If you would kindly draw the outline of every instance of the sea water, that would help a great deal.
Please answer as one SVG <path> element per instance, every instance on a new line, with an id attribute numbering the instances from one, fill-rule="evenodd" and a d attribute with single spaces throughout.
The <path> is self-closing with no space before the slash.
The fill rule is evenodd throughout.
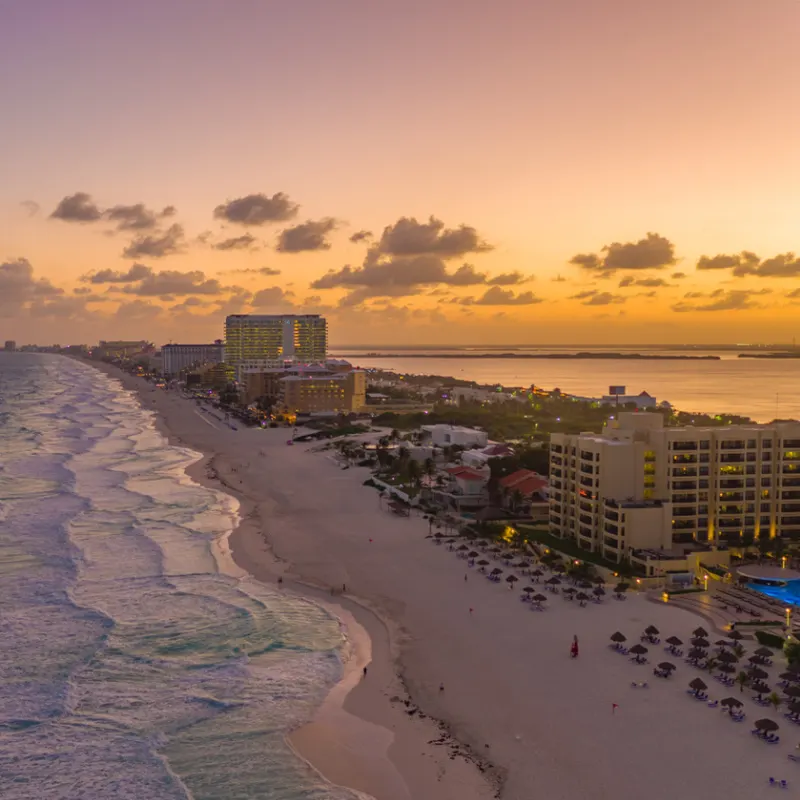
<path id="1" fill-rule="evenodd" d="M 189 480 L 184 470 L 199 454 L 170 444 L 155 430 L 152 416 L 117 382 L 84 363 L 51 355 L 0 354 L 0 797 L 4 800 L 179 800 L 353 798 L 351 793 L 325 784 L 284 742 L 285 733 L 309 718 L 341 673 L 342 634 L 335 619 L 316 606 L 236 575 L 221 555 L 220 543 L 238 521 L 235 499 Z"/>

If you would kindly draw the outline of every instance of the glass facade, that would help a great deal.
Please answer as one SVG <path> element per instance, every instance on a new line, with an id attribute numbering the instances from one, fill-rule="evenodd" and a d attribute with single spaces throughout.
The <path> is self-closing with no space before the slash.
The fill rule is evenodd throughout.
<path id="1" fill-rule="evenodd" d="M 226 318 L 225 358 L 228 363 L 237 365 L 245 361 L 286 359 L 304 363 L 321 363 L 327 359 L 327 321 L 319 315 L 231 315 Z"/>

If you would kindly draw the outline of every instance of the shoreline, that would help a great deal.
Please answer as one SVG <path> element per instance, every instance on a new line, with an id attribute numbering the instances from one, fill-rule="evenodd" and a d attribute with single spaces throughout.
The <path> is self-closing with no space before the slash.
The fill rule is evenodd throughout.
<path id="1" fill-rule="evenodd" d="M 365 800 L 407 800 L 448 798 L 454 800 L 488 800 L 500 793 L 499 772 L 487 761 L 474 756 L 448 732 L 446 724 L 433 719 L 411 702 L 397 661 L 390 621 L 369 605 L 349 595 L 337 594 L 293 571 L 293 565 L 275 554 L 264 526 L 264 512 L 257 501 L 236 485 L 217 452 L 185 439 L 170 428 L 166 415 L 146 402 L 152 385 L 107 363 L 83 361 L 121 383 L 124 389 L 134 392 L 144 410 L 152 412 L 155 427 L 170 444 L 199 452 L 201 457 L 184 470 L 189 478 L 207 488 L 231 495 L 239 505 L 239 524 L 218 543 L 242 572 L 278 591 L 285 591 L 325 609 L 339 624 L 347 643 L 341 652 L 343 672 L 309 722 L 284 737 L 293 753 L 331 785 L 350 791 Z M 427 752 L 433 739 L 449 761 L 454 751 L 462 758 L 461 768 L 448 763 L 449 787 L 442 785 L 442 767 L 435 752 Z M 417 713 L 409 717 L 406 699 Z M 188 403 L 184 398 L 174 395 L 174 399 Z M 366 665 L 368 674 L 361 680 Z"/>
<path id="2" fill-rule="evenodd" d="M 317 444 L 286 447 L 286 430 L 235 428 L 215 411 L 127 375 L 122 384 L 136 387 L 143 407 L 162 413 L 177 444 L 214 456 L 192 466 L 219 488 L 241 501 L 242 525 L 229 537 L 237 565 L 267 583 L 285 575 L 282 589 L 326 606 L 347 626 L 349 619 L 339 610 L 352 611 L 348 640 L 355 649 L 361 624 L 373 649 L 366 678 L 359 676 L 357 653 L 342 651 L 351 673 L 335 684 L 309 724 L 289 734 L 289 745 L 331 782 L 383 799 L 526 800 L 540 794 L 554 800 L 646 796 L 654 800 L 668 800 L 683 792 L 689 780 L 697 794 L 725 794 L 728 800 L 746 800 L 759 794 L 766 776 L 792 778 L 785 754 L 793 733 L 779 716 L 783 743 L 769 748 L 704 704 L 685 698 L 685 686 L 698 670 L 682 663 L 671 682 L 651 678 L 650 668 L 634 665 L 607 647 L 611 631 L 620 630 L 634 643 L 647 624 L 688 641 L 701 619 L 696 610 L 658 602 L 634 592 L 626 601 L 577 606 L 551 594 L 541 615 L 505 584 L 488 582 L 447 547 L 436 547 L 423 518 L 391 515 L 373 490 L 363 485 L 370 471 L 353 466 L 344 472 L 329 451 Z M 771 714 L 744 698 L 749 720 Z M 571 659 L 567 650 L 574 636 L 580 638 L 581 658 Z M 713 701 L 732 693 L 729 688 L 712 686 Z M 653 664 L 663 657 L 660 646 L 649 651 Z M 330 588 L 345 585 L 347 594 L 331 597 Z M 668 769 L 669 763 L 682 763 L 692 753 L 683 770 Z"/>

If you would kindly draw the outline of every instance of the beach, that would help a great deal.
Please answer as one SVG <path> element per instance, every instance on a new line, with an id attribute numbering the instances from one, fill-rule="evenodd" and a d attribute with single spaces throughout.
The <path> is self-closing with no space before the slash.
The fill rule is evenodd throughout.
<path id="1" fill-rule="evenodd" d="M 684 689 L 699 672 L 677 660 L 677 674 L 667 681 L 652 677 L 652 664 L 663 660 L 660 646 L 652 648 L 651 666 L 637 666 L 608 648 L 609 635 L 618 629 L 635 642 L 647 624 L 688 641 L 691 630 L 706 622 L 693 613 L 637 595 L 584 608 L 553 596 L 545 613 L 533 613 L 505 583 L 491 584 L 448 550 L 431 542 L 424 519 L 388 514 L 374 489 L 361 485 L 370 473 L 360 468 L 343 469 L 315 444 L 287 446 L 287 430 L 233 429 L 177 393 L 165 391 L 102 364 L 97 366 L 139 393 L 143 407 L 156 412 L 163 434 L 207 456 L 188 470 L 194 479 L 233 493 L 241 503 L 242 523 L 229 540 L 235 563 L 261 581 L 276 583 L 324 605 L 343 622 L 350 649 L 344 676 L 309 725 L 291 734 L 290 745 L 330 781 L 383 800 L 398 798 L 490 798 L 499 790 L 503 798 L 647 797 L 660 800 L 688 792 L 749 799 L 772 777 L 793 779 L 800 767 L 786 759 L 800 735 L 779 713 L 750 704 L 750 692 L 744 691 L 748 722 L 738 725 L 687 695 Z M 764 715 L 781 723 L 781 744 L 769 745 L 749 736 L 750 723 Z M 713 697 L 739 696 L 739 688 L 723 688 L 706 675 Z M 573 635 L 581 642 L 580 658 L 568 658 Z M 712 642 L 722 633 L 710 630 Z"/>

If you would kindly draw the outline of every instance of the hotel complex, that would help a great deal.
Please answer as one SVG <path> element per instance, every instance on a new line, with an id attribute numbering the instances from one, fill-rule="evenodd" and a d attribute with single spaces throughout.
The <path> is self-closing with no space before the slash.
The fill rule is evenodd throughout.
<path id="1" fill-rule="evenodd" d="M 753 541 L 761 537 L 800 536 L 800 422 L 737 426 L 665 428 L 660 414 L 623 412 L 606 424 L 602 433 L 552 434 L 550 453 L 550 527 L 553 535 L 573 539 L 581 549 L 594 551 L 617 563 L 637 549 L 669 550 L 698 543 L 704 546 Z"/>
<path id="2" fill-rule="evenodd" d="M 327 321 L 319 315 L 240 315 L 227 316 L 225 326 L 225 361 L 235 369 L 239 380 L 244 369 L 273 368 L 293 363 L 306 364 L 324 363 L 327 356 Z"/>
<path id="3" fill-rule="evenodd" d="M 171 344 L 163 345 L 161 349 L 162 359 L 162 370 L 163 374 L 170 377 L 178 374 L 184 369 L 223 362 L 224 348 L 221 340 L 217 340 L 214 344 Z"/>

